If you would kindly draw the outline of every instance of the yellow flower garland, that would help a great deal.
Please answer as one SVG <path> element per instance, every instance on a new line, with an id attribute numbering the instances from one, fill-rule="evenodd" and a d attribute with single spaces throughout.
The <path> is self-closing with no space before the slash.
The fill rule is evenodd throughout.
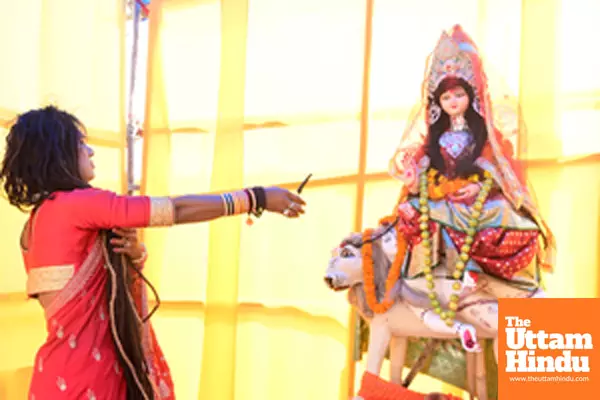
<path id="1" fill-rule="evenodd" d="M 420 208 L 420 226 L 422 242 L 425 254 L 423 271 L 427 282 L 427 286 L 430 290 L 429 297 L 434 310 L 448 326 L 453 326 L 455 314 L 458 308 L 459 294 L 462 286 L 459 280 L 462 278 L 466 264 L 470 258 L 469 253 L 479 224 L 479 220 L 484 203 L 492 187 L 492 176 L 486 171 L 484 172 L 485 180 L 473 206 L 469 223 L 469 227 L 466 232 L 465 244 L 461 247 L 459 257 L 452 277 L 458 281 L 453 284 L 453 288 L 457 293 L 451 294 L 448 310 L 443 310 L 439 300 L 435 291 L 435 284 L 432 269 L 431 235 L 429 231 L 429 222 L 430 218 L 429 213 L 428 196 L 431 192 L 428 184 L 432 183 L 434 177 L 437 171 L 431 169 L 428 175 L 426 172 L 421 173 L 420 178 L 420 196 L 419 200 Z M 441 177 L 440 181 L 446 178 Z"/>
<path id="2" fill-rule="evenodd" d="M 491 188 L 493 183 L 491 175 L 485 170 L 484 174 L 485 180 L 473 206 L 465 243 L 462 248 L 452 277 L 458 281 L 453 284 L 453 289 L 458 292 L 451 295 L 448 310 L 443 310 L 435 292 L 435 286 L 432 269 L 431 235 L 429 231 L 429 214 L 428 199 L 439 199 L 462 188 L 471 183 L 480 181 L 476 175 L 472 176 L 467 179 L 448 180 L 443 175 L 438 179 L 439 185 L 435 184 L 434 180 L 438 172 L 434 169 L 430 169 L 429 172 L 423 172 L 420 176 L 420 227 L 425 256 L 425 263 L 424 270 L 427 285 L 430 290 L 429 297 L 434 310 L 449 326 L 453 326 L 455 313 L 458 308 L 459 292 L 462 287 L 460 281 L 469 256 L 482 208 Z M 386 279 L 385 294 L 381 302 L 377 300 L 375 286 L 373 252 L 371 240 L 374 234 L 374 229 L 367 229 L 363 234 L 362 259 L 363 263 L 364 287 L 368 306 L 377 314 L 386 312 L 393 306 L 395 299 L 390 298 L 391 291 L 400 277 L 401 270 L 408 244 L 400 230 L 400 223 L 396 225 L 397 242 L 397 254 Z M 395 217 L 387 217 L 380 220 L 380 224 L 391 223 Z"/>

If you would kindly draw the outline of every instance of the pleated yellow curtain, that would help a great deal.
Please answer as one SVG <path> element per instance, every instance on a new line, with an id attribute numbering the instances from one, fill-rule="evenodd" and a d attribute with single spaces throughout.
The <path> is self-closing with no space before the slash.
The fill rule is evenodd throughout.
<path id="1" fill-rule="evenodd" d="M 584 0 L 566 1 L 526 0 L 524 8 L 521 81 L 523 111 L 529 132 L 528 153 L 530 178 L 535 188 L 542 210 L 555 234 L 558 248 L 555 273 L 546 277 L 549 295 L 561 297 L 597 297 L 599 293 L 600 254 L 598 250 L 600 223 L 600 137 L 597 133 L 600 128 L 600 79 L 597 72 L 600 67 L 600 56 L 590 49 L 585 37 L 595 37 L 600 31 L 595 21 L 600 17 L 600 4 Z"/>
<path id="2" fill-rule="evenodd" d="M 555 297 L 597 297 L 600 256 L 597 245 L 600 239 L 600 136 L 594 133 L 600 129 L 600 81 L 596 72 L 600 66 L 600 58 L 583 40 L 599 30 L 594 21 L 600 16 L 600 5 L 590 1 L 532 0 L 497 1 L 493 0 L 464 0 L 453 2 L 429 1 L 409 5 L 393 1 L 377 0 L 375 10 L 371 94 L 371 118 L 369 122 L 369 171 L 375 174 L 385 169 L 386 149 L 395 146 L 418 87 L 422 66 L 420 62 L 436 40 L 441 28 L 460 23 L 474 38 L 494 76 L 504 78 L 504 83 L 520 101 L 528 132 L 525 144 L 529 178 L 536 192 L 541 210 L 554 232 L 558 246 L 556 272 L 545 277 L 548 294 Z M 397 193 L 397 182 L 384 180 L 367 183 L 364 214 L 366 225 L 372 225 Z M 413 387 L 433 390 L 434 386 L 419 377 Z M 357 369 L 357 385 L 361 369 Z"/>
<path id="3" fill-rule="evenodd" d="M 364 11 L 364 1 L 325 3 L 314 1 L 297 4 L 260 0 L 249 5 L 246 1 L 202 2 L 152 1 L 143 192 L 149 194 L 220 191 L 258 184 L 296 184 L 310 172 L 323 178 L 356 173 L 359 125 L 356 115 L 360 110 Z M 178 396 L 185 398 L 253 399 L 258 398 L 347 398 L 348 309 L 342 296 L 333 296 L 324 286 L 321 278 L 331 246 L 353 228 L 356 182 L 342 180 L 338 184 L 307 189 L 306 196 L 312 207 L 304 221 L 287 221 L 278 216 L 266 215 L 249 228 L 240 217 L 197 226 L 179 227 L 163 231 L 145 230 L 144 239 L 152 252 L 148 269 L 159 288 L 162 305 L 156 319 L 157 330 L 174 374 Z M 346 145 L 355 148 L 350 154 L 339 153 L 337 166 L 327 156 L 337 140 L 341 142 L 350 135 Z M 319 67 L 310 61 L 318 56 L 328 69 L 325 77 L 318 77 Z M 322 34 L 333 27 L 342 31 L 324 41 Z M 328 360 L 319 369 L 314 366 L 317 353 Z M 304 17 L 314 21 L 313 30 L 306 30 Z M 333 88 L 323 91 L 321 86 L 329 78 Z M 327 54 L 336 45 L 344 48 L 338 54 Z M 335 75 L 337 69 L 347 65 L 347 73 Z M 349 35 L 352 45 L 343 43 Z M 320 135 L 327 144 L 317 143 Z"/>
<path id="4" fill-rule="evenodd" d="M 442 30 L 458 22 L 471 33 L 493 69 L 520 98 L 528 130 L 527 151 L 529 173 L 542 210 L 558 239 L 557 271 L 546 278 L 549 294 L 564 297 L 597 297 L 598 289 L 600 206 L 600 91 L 600 55 L 588 49 L 585 37 L 597 37 L 600 6 L 587 0 L 474 0 L 406 2 L 387 0 L 221 0 L 153 0 L 151 9 L 142 191 L 154 195 L 219 191 L 260 184 L 283 184 L 293 189 L 309 172 L 315 174 L 304 195 L 310 205 L 306 217 L 296 222 L 268 214 L 249 227 L 241 216 L 208 224 L 144 231 L 144 239 L 150 251 L 147 273 L 160 292 L 162 304 L 154 323 L 173 373 L 179 399 L 345 399 L 356 390 L 364 365 L 353 362 L 354 320 L 343 295 L 330 292 L 321 281 L 330 250 L 348 232 L 373 225 L 396 201 L 399 185 L 385 175 L 390 149 L 396 146 L 409 109 L 418 96 L 425 58 Z M 53 103 L 75 113 L 87 124 L 98 167 L 98 186 L 124 191 L 124 18 L 122 2 L 38 1 L 0 1 L 0 40 L 5 56 L 0 76 L 0 140 L 17 112 Z M 0 399 L 23 398 L 34 354 L 44 337 L 43 317 L 39 305 L 24 300 L 25 277 L 17 243 L 25 216 L 0 199 L 0 273 L 0 326 L 9 328 L 0 330 Z M 460 391 L 420 375 L 412 387 L 417 390 Z"/>
<path id="5" fill-rule="evenodd" d="M 0 75 L 0 158 L 4 153 L 4 139 L 12 120 L 20 113 L 31 109 L 53 104 L 77 115 L 87 125 L 89 142 L 94 147 L 98 178 L 94 183 L 100 187 L 122 192 L 125 188 L 124 174 L 125 138 L 124 120 L 125 38 L 125 9 L 122 1 L 82 2 L 77 0 L 43 1 L 28 0 L 22 1 L 0 0 L 0 47 L 3 51 Z M 0 264 L 0 389 L 0 399 L 7 400 L 26 398 L 31 368 L 36 351 L 46 338 L 45 325 L 42 309 L 36 302 L 25 300 L 25 273 L 18 244 L 21 230 L 27 215 L 10 206 L 4 198 L 0 198 L 0 253 L 2 257 Z"/>
<path id="6" fill-rule="evenodd" d="M 316 178 L 305 194 L 310 206 L 305 219 L 291 222 L 269 215 L 247 228 L 240 217 L 199 226 L 147 231 L 144 237 L 151 250 L 150 272 L 160 287 L 163 307 L 157 318 L 159 334 L 173 370 L 178 394 L 184 398 L 256 399 L 261 398 L 345 398 L 355 391 L 364 366 L 353 363 L 354 324 L 343 296 L 329 293 L 320 282 L 330 248 L 348 232 L 372 225 L 389 210 L 398 195 L 398 184 L 385 175 L 390 148 L 396 146 L 410 108 L 418 96 L 425 58 L 443 29 L 459 22 L 474 37 L 493 72 L 521 101 L 529 132 L 526 145 L 531 177 L 543 211 L 558 236 L 560 254 L 556 274 L 548 278 L 548 291 L 555 296 L 597 296 L 598 253 L 593 243 L 598 240 L 598 184 L 587 181 L 599 167 L 593 157 L 574 164 L 560 162 L 565 155 L 584 155 L 586 148 L 598 153 L 598 141 L 580 132 L 597 127 L 598 82 L 592 92 L 564 69 L 589 62 L 598 64 L 572 34 L 578 13 L 600 16 L 597 7 L 583 1 L 537 0 L 476 0 L 411 2 L 352 0 L 303 1 L 245 0 L 202 1 L 154 0 L 152 12 L 143 189 L 150 194 L 219 191 L 257 184 L 282 183 L 291 188 L 311 171 Z M 420 375 L 412 386 L 418 390 L 460 391 Z M 583 240 L 572 234 L 575 229 L 588 232 Z"/>

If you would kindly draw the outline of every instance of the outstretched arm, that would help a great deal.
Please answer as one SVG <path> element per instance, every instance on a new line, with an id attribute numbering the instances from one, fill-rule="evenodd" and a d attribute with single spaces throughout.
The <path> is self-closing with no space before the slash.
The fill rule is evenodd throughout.
<path id="1" fill-rule="evenodd" d="M 223 216 L 251 212 L 250 208 L 253 207 L 252 202 L 241 204 L 240 209 L 236 208 L 231 214 L 227 213 L 223 197 L 229 194 L 223 194 L 221 195 L 190 195 L 173 198 L 172 201 L 174 209 L 174 223 L 179 224 L 209 221 Z M 264 189 L 264 205 L 258 206 L 268 211 L 283 214 L 287 208 L 290 210 L 289 217 L 297 217 L 304 212 L 304 207 L 305 203 L 303 199 L 287 190 L 276 187 Z"/>
<path id="2" fill-rule="evenodd" d="M 266 189 L 258 188 L 220 194 L 198 195 L 188 195 L 173 197 L 121 196 L 109 191 L 94 189 L 77 190 L 63 195 L 66 209 L 74 220 L 77 227 L 84 229 L 110 229 L 118 227 L 133 228 L 202 222 L 209 221 L 225 216 L 248 213 L 259 215 L 264 211 L 280 213 L 292 218 L 297 217 L 304 212 L 305 202 L 298 196 L 283 188 L 271 187 Z"/>

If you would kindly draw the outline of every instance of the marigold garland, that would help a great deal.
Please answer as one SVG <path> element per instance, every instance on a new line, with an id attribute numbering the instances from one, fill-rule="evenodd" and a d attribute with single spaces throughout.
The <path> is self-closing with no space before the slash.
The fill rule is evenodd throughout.
<path id="1" fill-rule="evenodd" d="M 467 179 L 458 178 L 450 180 L 433 168 L 432 168 L 427 172 L 428 193 L 428 197 L 432 200 L 438 200 L 443 198 L 450 194 L 454 193 L 472 183 L 476 183 L 480 182 L 479 176 L 476 174 L 472 175 Z M 437 182 L 435 181 L 437 176 Z"/>
<path id="2" fill-rule="evenodd" d="M 468 179 L 458 178 L 450 180 L 433 168 L 430 168 L 426 174 L 427 180 L 427 184 L 428 198 L 432 200 L 439 200 L 462 189 L 472 183 L 480 183 L 481 181 L 477 174 L 471 175 Z M 410 193 L 407 186 L 404 185 L 395 207 L 394 212 L 396 212 L 399 205 L 407 201 L 410 195 Z"/>
<path id="3" fill-rule="evenodd" d="M 434 310 L 448 325 L 452 325 L 457 308 L 459 297 L 457 293 L 450 296 L 449 310 L 443 310 L 435 292 L 432 271 L 432 257 L 430 245 L 429 218 L 429 208 L 426 203 L 428 199 L 437 200 L 457 191 L 471 183 L 480 183 L 478 175 L 473 175 L 466 179 L 457 179 L 449 180 L 432 167 L 428 172 L 420 174 L 420 228 L 426 255 L 424 270 L 430 291 L 429 296 Z M 377 314 L 386 312 L 393 306 L 395 299 L 391 298 L 391 291 L 400 277 L 401 269 L 408 244 L 400 230 L 400 223 L 395 226 L 397 241 L 397 253 L 386 280 L 385 293 L 381 303 L 377 300 L 375 284 L 372 240 L 374 229 L 367 229 L 363 234 L 362 256 L 365 294 L 368 306 Z M 462 286 L 460 280 L 469 257 L 470 246 L 473 242 L 482 208 L 492 186 L 492 178 L 488 171 L 484 171 L 485 178 L 473 208 L 466 239 L 466 244 L 462 246 L 453 278 L 457 280 L 453 286 L 453 290 L 460 291 Z M 380 224 L 391 224 L 397 216 L 391 216 L 380 219 Z M 403 192 L 401 199 L 407 195 Z"/>
<path id="4" fill-rule="evenodd" d="M 362 256 L 364 280 L 364 287 L 367 304 L 374 313 L 379 314 L 384 313 L 392 307 L 395 301 L 391 296 L 391 292 L 394 287 L 400 278 L 401 268 L 407 246 L 407 243 L 402 234 L 398 230 L 399 223 L 395 228 L 397 236 L 397 253 L 394 261 L 388 273 L 385 286 L 385 293 L 381 302 L 377 300 L 375 284 L 374 267 L 372 240 L 374 233 L 373 229 L 368 229 L 363 233 L 362 242 Z"/>

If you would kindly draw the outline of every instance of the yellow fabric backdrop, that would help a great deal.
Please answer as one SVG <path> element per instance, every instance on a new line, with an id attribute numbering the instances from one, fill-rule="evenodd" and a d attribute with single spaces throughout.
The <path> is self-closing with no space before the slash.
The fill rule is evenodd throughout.
<path id="1" fill-rule="evenodd" d="M 522 99 L 529 130 L 528 155 L 532 160 L 530 174 L 544 212 L 557 237 L 559 247 L 557 272 L 546 281 L 552 296 L 595 297 L 598 293 L 600 206 L 600 116 L 600 55 L 589 51 L 582 37 L 597 37 L 600 6 L 585 0 L 478 0 L 403 2 L 388 0 L 252 0 L 152 0 L 142 192 L 161 195 L 224 190 L 256 184 L 285 184 L 292 188 L 311 171 L 315 178 L 304 193 L 309 205 L 307 216 L 298 222 L 267 215 L 249 228 L 240 217 L 203 225 L 144 231 L 144 237 L 151 254 L 147 268 L 163 303 L 154 321 L 181 399 L 346 399 L 363 371 L 362 363 L 353 364 L 353 321 L 343 295 L 328 291 L 321 279 L 331 249 L 347 233 L 375 223 L 392 206 L 400 187 L 387 178 L 385 170 L 410 106 L 417 99 L 425 55 L 432 48 L 441 30 L 459 22 L 472 34 L 488 60 Z M 122 190 L 124 24 L 120 1 L 103 2 L 1 0 L 0 40 L 6 56 L 0 76 L 0 121 L 5 125 L 17 112 L 52 101 L 78 114 L 88 126 L 98 158 L 101 186 Z M 0 399 L 20 398 L 35 351 L 43 338 L 43 319 L 38 306 L 24 301 L 24 275 L 16 241 L 24 218 L 1 200 L 0 205 L 0 272 L 0 327 L 0 364 Z M 420 376 L 414 389 L 450 391 L 448 387 Z"/>
<path id="2" fill-rule="evenodd" d="M 442 29 L 459 22 L 474 36 L 490 64 L 522 101 L 529 128 L 528 156 L 534 159 L 530 176 L 540 198 L 541 205 L 559 239 L 560 251 L 556 274 L 547 280 L 552 296 L 597 296 L 598 222 L 598 184 L 583 185 L 583 177 L 600 168 L 593 159 L 575 164 L 556 162 L 564 155 L 583 155 L 600 151 L 597 139 L 586 139 L 582 131 L 594 129 L 600 84 L 593 93 L 572 82 L 574 68 L 584 62 L 596 62 L 573 37 L 574 15 L 600 14 L 589 2 L 470 0 L 401 3 L 393 0 L 313 1 L 233 0 L 197 2 L 154 0 L 146 135 L 145 190 L 149 194 L 213 191 L 254 184 L 283 183 L 292 187 L 310 171 L 316 176 L 304 195 L 311 205 L 303 222 L 288 222 L 268 216 L 250 228 L 243 225 L 241 218 L 201 226 L 146 232 L 146 241 L 153 249 L 151 269 L 162 294 L 163 312 L 158 314 L 159 332 L 174 370 L 178 391 L 183 397 L 252 399 L 265 398 L 345 398 L 352 389 L 352 374 L 359 378 L 363 367 L 345 363 L 352 357 L 353 324 L 342 296 L 327 292 L 320 280 L 330 248 L 349 231 L 373 224 L 395 201 L 399 184 L 386 178 L 385 169 L 408 110 L 417 97 L 425 57 Z M 452 390 L 420 377 L 415 388 Z M 585 228 L 588 233 L 582 241 L 571 239 L 571 232 Z M 566 209 L 582 214 L 579 218 L 568 218 Z M 183 333 L 195 341 L 173 340 Z M 558 99 L 570 99 L 568 108 Z"/>
<path id="3" fill-rule="evenodd" d="M 75 113 L 88 127 L 89 141 L 94 148 L 98 177 L 95 185 L 120 192 L 123 188 L 124 134 L 124 55 L 125 21 L 122 1 L 83 2 L 76 0 L 47 1 L 37 0 L 14 1 L 0 0 L 0 47 L 3 53 L 0 77 L 0 158 L 4 152 L 4 139 L 10 122 L 17 114 L 32 108 L 53 104 Z M 45 325 L 42 310 L 36 302 L 25 300 L 25 274 L 18 245 L 18 240 L 26 215 L 9 206 L 5 199 L 1 197 L 0 202 L 0 351 L 0 400 L 26 399 L 31 366 L 37 349 L 45 339 Z"/>

